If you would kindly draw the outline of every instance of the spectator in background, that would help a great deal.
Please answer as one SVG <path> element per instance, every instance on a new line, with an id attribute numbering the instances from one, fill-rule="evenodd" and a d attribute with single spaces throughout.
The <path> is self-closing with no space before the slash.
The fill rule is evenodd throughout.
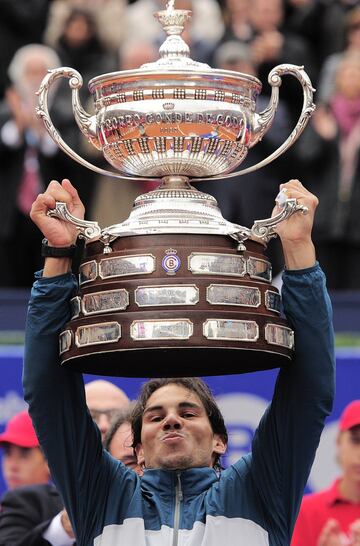
<path id="1" fill-rule="evenodd" d="M 116 70 L 118 66 L 118 56 L 113 52 L 108 51 L 101 41 L 96 20 L 91 10 L 86 7 L 79 8 L 73 6 L 65 20 L 59 36 L 54 46 L 62 62 L 65 66 L 69 66 L 81 72 L 85 83 L 86 83 L 92 78 L 102 74 Z M 88 91 L 86 86 L 80 92 L 86 100 L 88 98 Z"/>
<path id="2" fill-rule="evenodd" d="M 5 431 L 0 436 L 0 447 L 3 448 L 2 467 L 3 476 L 8 489 L 13 489 L 22 486 L 44 483 L 48 483 L 50 478 L 49 468 L 41 449 L 29 415 L 27 411 L 21 411 L 8 421 Z"/>
<path id="3" fill-rule="evenodd" d="M 227 41 L 238 40 L 246 43 L 252 38 L 252 30 L 249 19 L 250 4 L 250 0 L 225 0 L 223 8 L 224 27 L 224 31 L 220 41 L 220 44 Z"/>
<path id="4" fill-rule="evenodd" d="M 302 178 L 305 184 L 309 184 L 319 197 L 320 203 L 314 226 L 313 236 L 316 243 L 318 257 L 327 276 L 327 281 L 329 289 L 355 290 L 360 288 L 360 276 L 356 273 L 360 267 L 360 217 L 359 213 L 360 199 L 360 53 L 350 52 L 343 57 L 336 70 L 334 93 L 327 104 L 320 104 L 311 119 L 308 127 L 295 146 L 299 164 L 303 169 Z"/>
<path id="5" fill-rule="evenodd" d="M 328 103 L 334 93 L 334 89 L 336 77 L 336 72 L 340 61 L 348 52 L 352 52 L 360 54 L 360 7 L 358 6 L 348 12 L 344 18 L 345 34 L 346 43 L 345 48 L 328 56 L 324 61 L 320 74 L 318 88 L 318 100 L 322 103 Z"/>
<path id="6" fill-rule="evenodd" d="M 90 114 L 94 114 L 93 99 L 88 90 L 88 83 L 92 78 L 103 74 L 118 70 L 118 52 L 107 50 L 100 38 L 96 19 L 90 8 L 84 7 L 72 7 L 69 11 L 54 47 L 60 58 L 62 65 L 73 68 L 81 74 L 84 84 L 79 90 L 79 95 L 83 106 Z M 58 109 L 65 118 L 71 129 L 66 135 L 61 133 L 64 139 L 80 156 L 99 167 L 110 168 L 101 151 L 97 150 L 82 134 L 75 121 L 71 105 L 72 103 L 68 81 L 64 78 L 61 82 L 56 104 Z M 83 167 L 73 160 L 69 160 L 73 163 L 67 173 L 72 177 L 79 192 L 83 195 L 88 210 L 89 220 L 93 216 L 92 212 L 97 184 L 99 175 L 90 169 Z"/>
<path id="7" fill-rule="evenodd" d="M 55 47 L 63 30 L 66 20 L 74 8 L 89 10 L 96 21 L 99 39 L 106 50 L 112 53 L 116 53 L 120 48 L 126 34 L 127 28 L 126 20 L 127 6 L 127 0 L 91 0 L 91 3 L 87 0 L 53 0 L 50 6 L 48 20 L 44 35 L 44 42 L 53 47 Z"/>
<path id="8" fill-rule="evenodd" d="M 287 170 L 291 164 L 286 157 L 281 157 L 265 168 L 243 176 L 235 177 L 222 182 L 212 181 L 195 183 L 198 189 L 209 193 L 217 199 L 219 207 L 223 215 L 228 221 L 251 228 L 255 220 L 264 219 L 270 217 L 272 212 L 279 182 L 285 179 Z M 291 132 L 289 115 L 286 103 L 280 99 L 277 111 L 271 127 L 265 134 L 262 140 L 251 149 L 247 157 L 237 169 L 240 171 L 259 162 L 269 155 L 284 142 Z M 240 72 L 257 77 L 257 68 L 252 60 L 250 46 L 235 40 L 229 40 L 218 46 L 214 59 L 215 67 L 222 69 Z M 272 264 L 274 277 L 283 269 L 284 261 L 280 243 L 278 239 L 274 239 L 269 242 L 266 252 Z M 257 99 L 256 110 L 261 111 L 265 109 L 269 100 L 266 95 L 260 94 Z"/>
<path id="9" fill-rule="evenodd" d="M 0 100 L 4 99 L 6 90 L 9 84 L 7 69 L 14 55 L 18 49 L 27 44 L 34 43 L 41 43 L 43 38 L 43 33 L 46 27 L 49 7 L 51 3 L 49 0 L 0 0 L 0 11 L 1 15 L 0 20 Z"/>
<path id="10" fill-rule="evenodd" d="M 99 428 L 103 439 L 109 428 L 113 416 L 121 409 L 125 409 L 129 407 L 130 401 L 124 391 L 109 381 L 100 379 L 88 382 L 85 386 L 86 402 L 93 420 Z"/>
<path id="11" fill-rule="evenodd" d="M 114 415 L 112 421 L 103 441 L 104 448 L 116 459 L 123 462 L 127 467 L 131 468 L 141 476 L 143 472 L 137 462 L 137 458 L 133 448 L 133 438 L 131 424 L 131 414 L 134 406 L 132 403 L 129 407 L 118 411 Z"/>
<path id="12" fill-rule="evenodd" d="M 305 496 L 302 503 L 292 539 L 291 546 L 360 546 L 360 400 L 355 400 L 346 406 L 340 418 L 337 440 L 337 457 L 341 470 L 341 475 L 328 489 Z"/>
<path id="13" fill-rule="evenodd" d="M 267 80 L 269 72 L 278 64 L 288 63 L 303 66 L 314 85 L 316 76 L 313 55 L 306 40 L 299 35 L 287 29 L 284 25 L 285 12 L 283 0 L 252 0 L 249 13 L 250 23 L 253 30 L 253 36 L 250 41 L 251 55 L 253 63 L 257 66 L 258 77 L 263 84 L 263 93 L 270 94 L 270 86 Z M 281 90 L 281 96 L 286 102 L 292 124 L 297 121 L 303 101 L 303 96 L 301 87 L 294 77 L 286 77 L 283 82 Z"/>
<path id="14" fill-rule="evenodd" d="M 29 212 L 34 196 L 38 194 L 48 182 L 56 177 L 59 172 L 71 175 L 79 189 L 84 188 L 85 201 L 91 201 L 95 180 L 95 174 L 68 157 L 58 146 L 46 131 L 43 121 L 37 118 L 35 109 L 38 104 L 36 93 L 48 70 L 62 66 L 60 58 L 50 47 L 40 44 L 28 44 L 17 51 L 10 64 L 8 71 L 11 84 L 6 91 L 6 99 L 0 103 L 0 254 L 5 257 L 4 263 L 0 269 L 0 287 L 30 287 L 33 281 L 33 272 L 42 267 L 43 261 L 39 255 L 38 249 L 41 245 L 41 235 L 29 219 Z M 67 93 L 62 86 L 58 86 L 59 81 L 53 85 L 48 96 L 50 114 L 55 126 L 65 141 L 76 151 L 81 153 L 81 139 L 85 140 L 75 121 L 71 106 L 71 100 L 68 82 L 63 80 Z M 86 141 L 85 158 L 90 158 L 86 154 L 90 146 Z"/>
<path id="15" fill-rule="evenodd" d="M 30 44 L 18 50 L 10 63 L 8 73 L 11 84 L 6 91 L 6 99 L 0 103 L 0 252 L 5 261 L 0 269 L 0 286 L 26 287 L 32 285 L 34 266 L 38 267 L 42 265 L 38 250 L 41 240 L 41 235 L 38 230 L 33 229 L 29 216 L 30 207 L 34 197 L 55 174 L 60 167 L 56 160 L 59 156 L 59 149 L 47 133 L 43 124 L 36 116 L 35 108 L 37 101 L 35 93 L 48 69 L 60 66 L 60 59 L 53 50 L 41 44 Z"/>
<path id="16" fill-rule="evenodd" d="M 316 74 L 318 73 L 325 58 L 335 52 L 342 50 L 344 46 L 344 19 L 348 9 L 349 11 L 357 0 L 340 0 L 334 1 L 320 0 L 285 0 L 285 12 L 284 27 L 306 40 L 310 47 L 314 57 Z"/>
<path id="17" fill-rule="evenodd" d="M 134 201 L 137 196 L 154 188 L 155 183 L 122 179 L 118 180 L 105 176 L 100 178 L 97 188 L 93 211 L 93 216 L 102 227 L 120 223 L 128 218 L 132 208 Z M 120 53 L 120 70 L 132 70 L 140 68 L 144 64 L 153 62 L 159 59 L 159 55 L 158 48 L 150 41 L 143 39 L 136 41 L 129 39 L 123 43 Z"/>

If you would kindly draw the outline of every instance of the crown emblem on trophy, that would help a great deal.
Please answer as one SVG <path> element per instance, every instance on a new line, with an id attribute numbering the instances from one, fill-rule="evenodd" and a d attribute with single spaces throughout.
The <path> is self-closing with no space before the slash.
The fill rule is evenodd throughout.
<path id="1" fill-rule="evenodd" d="M 85 254 L 80 266 L 79 293 L 73 300 L 72 318 L 60 336 L 61 362 L 81 371 L 112 375 L 209 375 L 213 373 L 208 355 L 226 354 L 220 373 L 236 373 L 277 366 L 280 357 L 285 362 L 291 360 L 294 344 L 292 331 L 281 315 L 280 295 L 272 284 L 271 265 L 263 253 L 268 241 L 276 235 L 276 226 L 291 215 L 306 212 L 294 199 L 279 198 L 279 212 L 273 217 L 255 221 L 251 228 L 232 223 L 224 218 L 214 197 L 196 189 L 196 181 L 236 178 L 261 168 L 278 158 L 298 139 L 314 109 L 312 85 L 303 67 L 287 64 L 275 66 L 268 76 L 272 91 L 268 106 L 261 113 L 256 113 L 256 102 L 263 86 L 255 76 L 228 70 L 216 69 L 191 59 L 189 48 L 181 35 L 191 15 L 191 11 L 175 9 L 175 0 L 169 0 L 164 9 L 154 14 L 166 33 L 166 38 L 159 50 L 159 59 L 133 70 L 100 75 L 89 81 L 89 89 L 94 101 L 95 115 L 88 114 L 80 103 L 79 91 L 83 83 L 79 72 L 67 67 L 51 70 L 41 84 L 37 111 L 52 138 L 65 153 L 87 168 L 115 179 L 158 182 L 158 187 L 137 197 L 128 218 L 121 223 L 101 228 L 96 221 L 83 221 L 72 216 L 63 202 L 48 214 L 74 224 L 86 242 Z M 262 138 L 272 125 L 279 101 L 279 90 L 283 75 L 295 76 L 303 90 L 303 103 L 297 124 L 282 145 L 259 163 L 245 169 L 238 169 L 250 151 Z M 91 144 L 101 151 L 112 169 L 102 169 L 86 161 L 66 144 L 54 126 L 48 110 L 48 93 L 54 81 L 67 77 L 72 93 L 72 108 L 79 129 Z M 128 370 L 121 366 L 120 354 L 126 355 Z M 172 364 L 179 362 L 173 370 L 168 369 L 170 351 Z M 230 358 L 231 352 L 244 358 Z M 149 355 L 154 363 L 149 367 Z"/>

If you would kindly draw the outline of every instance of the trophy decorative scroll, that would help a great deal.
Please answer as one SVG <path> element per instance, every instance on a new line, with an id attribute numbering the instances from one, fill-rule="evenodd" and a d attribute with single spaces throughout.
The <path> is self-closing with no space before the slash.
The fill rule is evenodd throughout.
<path id="1" fill-rule="evenodd" d="M 159 181 L 157 189 L 137 196 L 128 220 L 101 230 L 97 222 L 83 221 L 72 216 L 62 202 L 48 214 L 73 223 L 86 241 L 85 252 L 80 266 L 78 295 L 72 299 L 71 318 L 60 335 L 61 363 L 75 370 L 106 375 L 143 377 L 160 376 L 217 375 L 266 369 L 290 363 L 294 348 L 294 333 L 281 315 L 281 295 L 272 284 L 271 265 L 263 253 L 268 242 L 276 233 L 276 225 L 295 213 L 307 213 L 306 209 L 280 193 L 278 199 L 280 211 L 275 217 L 255 221 L 252 229 L 229 222 L 223 217 L 214 197 L 196 189 L 193 185 L 197 180 L 224 179 L 251 172 L 268 164 L 289 148 L 302 132 L 314 109 L 312 84 L 302 67 L 286 64 L 275 67 L 269 75 L 272 92 L 268 107 L 260 113 L 256 113 L 256 100 L 261 90 L 261 82 L 253 76 L 226 70 L 215 69 L 191 59 L 188 46 L 180 36 L 192 12 L 174 9 L 174 1 L 169 1 L 164 10 L 155 14 L 168 36 L 160 48 L 160 59 L 134 70 L 120 71 L 95 77 L 88 84 L 94 100 L 95 114 L 91 117 L 81 106 L 78 92 L 82 85 L 81 75 L 75 69 L 64 67 L 50 71 L 40 86 L 38 112 L 49 133 L 61 149 L 79 163 L 99 173 L 122 179 Z M 284 143 L 266 159 L 247 169 L 235 172 L 251 148 L 259 142 L 270 127 L 276 113 L 282 75 L 294 75 L 303 87 L 303 106 L 297 125 Z M 51 122 L 46 98 L 53 82 L 62 77 L 68 78 L 72 93 L 72 108 L 79 128 L 89 141 L 100 150 L 114 171 L 102 169 L 84 160 L 65 143 Z"/>

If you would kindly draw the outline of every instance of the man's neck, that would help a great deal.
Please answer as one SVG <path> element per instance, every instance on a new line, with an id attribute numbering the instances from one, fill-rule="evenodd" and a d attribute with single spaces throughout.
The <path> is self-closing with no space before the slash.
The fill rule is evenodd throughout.
<path id="1" fill-rule="evenodd" d="M 345 499 L 355 503 L 360 503 L 360 482 L 355 482 L 345 477 L 343 477 L 340 481 L 339 485 L 339 489 L 342 496 Z"/>

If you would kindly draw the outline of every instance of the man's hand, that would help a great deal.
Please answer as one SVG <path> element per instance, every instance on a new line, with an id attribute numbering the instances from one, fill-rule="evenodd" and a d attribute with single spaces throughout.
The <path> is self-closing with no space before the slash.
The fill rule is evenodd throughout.
<path id="1" fill-rule="evenodd" d="M 10 109 L 14 120 L 18 130 L 21 135 L 31 124 L 29 111 L 24 107 L 23 103 L 19 94 L 14 87 L 9 87 L 5 93 L 5 97 L 8 105 Z"/>
<path id="2" fill-rule="evenodd" d="M 329 519 L 324 526 L 320 534 L 317 542 L 317 546 L 345 546 L 342 536 L 342 533 L 338 521 L 334 519 Z"/>
<path id="3" fill-rule="evenodd" d="M 51 209 L 55 208 L 57 202 L 65 202 L 70 213 L 80 219 L 84 218 L 85 209 L 78 195 L 76 188 L 72 186 L 69 180 L 64 179 L 61 184 L 55 180 L 51 181 L 48 187 L 44 193 L 39 195 L 33 204 L 30 214 L 31 219 L 37 226 L 48 241 L 49 246 L 56 247 L 66 247 L 75 243 L 78 232 L 76 226 L 60 219 L 48 216 L 47 212 Z M 43 276 L 50 277 L 62 274 L 71 270 L 71 262 L 69 258 L 46 258 Z"/>
<path id="4" fill-rule="evenodd" d="M 318 205 L 318 200 L 316 196 L 311 193 L 297 180 L 290 180 L 289 182 L 280 185 L 280 190 L 285 191 L 286 198 L 296 198 L 298 203 L 308 208 L 308 213 L 304 214 L 300 211 L 295 213 L 286 220 L 278 224 L 275 229 L 281 239 L 285 260 L 286 267 L 289 269 L 303 269 L 311 267 L 315 264 L 316 258 L 314 246 L 311 237 L 315 211 Z M 277 205 L 273 211 L 273 215 L 278 214 L 281 210 Z"/>
<path id="5" fill-rule="evenodd" d="M 40 230 L 48 241 L 50 246 L 59 247 L 64 247 L 75 243 L 77 236 L 77 228 L 73 225 L 60 219 L 51 217 L 47 215 L 48 210 L 55 208 L 57 202 L 65 202 L 70 213 L 80 219 L 84 219 L 84 207 L 78 195 L 76 188 L 71 184 L 69 180 L 64 179 L 61 184 L 55 180 L 51 181 L 47 189 L 43 194 L 39 194 L 32 206 L 30 217 Z"/>
<path id="6" fill-rule="evenodd" d="M 360 546 L 360 519 L 356 519 L 349 527 L 350 543 L 350 546 Z"/>
<path id="7" fill-rule="evenodd" d="M 64 508 L 61 513 L 61 523 L 65 531 L 70 538 L 75 538 L 69 517 L 67 512 Z"/>

